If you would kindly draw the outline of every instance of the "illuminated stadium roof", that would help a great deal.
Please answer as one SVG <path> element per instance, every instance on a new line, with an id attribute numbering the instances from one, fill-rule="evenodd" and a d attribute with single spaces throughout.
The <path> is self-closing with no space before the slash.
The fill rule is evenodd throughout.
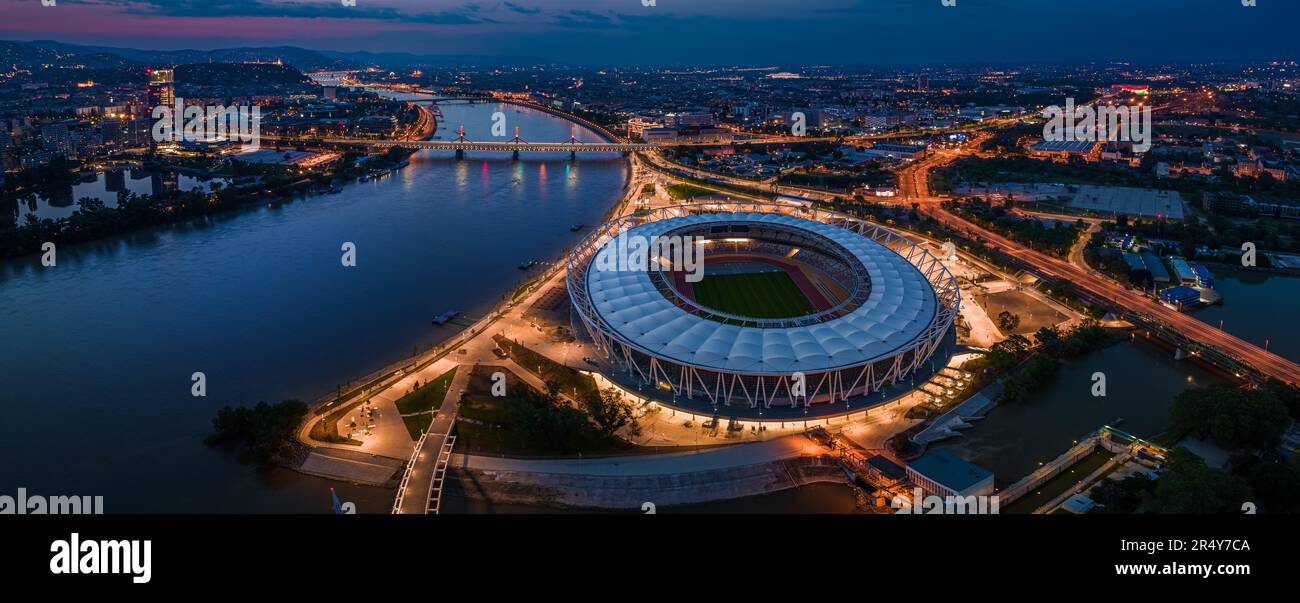
<path id="1" fill-rule="evenodd" d="M 650 238 L 716 223 L 731 224 L 739 222 L 809 232 L 834 242 L 852 256 L 843 260 L 859 262 L 871 281 L 867 300 L 847 313 L 814 324 L 774 327 L 731 325 L 694 314 L 666 298 L 645 270 L 590 270 L 585 274 L 591 306 L 615 336 L 642 350 L 689 365 L 730 372 L 761 373 L 815 372 L 866 363 L 892 355 L 922 339 L 935 319 L 939 305 L 933 285 L 911 262 L 878 242 L 835 225 L 779 213 L 731 212 L 695 214 L 664 219 L 633 227 L 626 235 Z M 629 253 L 612 239 L 603 242 L 600 253 Z M 706 275 L 709 269 L 707 259 L 703 264 Z"/>

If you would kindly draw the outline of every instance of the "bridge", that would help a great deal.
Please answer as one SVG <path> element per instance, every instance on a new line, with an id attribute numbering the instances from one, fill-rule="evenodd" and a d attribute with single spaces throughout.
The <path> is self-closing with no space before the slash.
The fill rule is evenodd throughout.
<path id="1" fill-rule="evenodd" d="M 371 148 L 393 148 L 445 150 L 455 151 L 458 159 L 463 158 L 466 151 L 482 151 L 511 152 L 517 160 L 521 152 L 568 152 L 573 157 L 579 152 L 617 152 L 626 153 L 657 149 L 656 145 L 639 143 L 611 142 L 584 142 L 577 140 L 576 130 L 566 142 L 529 142 L 521 138 L 517 127 L 513 139 L 493 141 L 477 141 L 466 138 L 462 125 L 455 140 L 398 140 L 355 138 L 322 138 L 302 139 L 290 137 L 262 136 L 267 140 L 294 143 L 308 143 L 335 146 L 361 146 Z"/>

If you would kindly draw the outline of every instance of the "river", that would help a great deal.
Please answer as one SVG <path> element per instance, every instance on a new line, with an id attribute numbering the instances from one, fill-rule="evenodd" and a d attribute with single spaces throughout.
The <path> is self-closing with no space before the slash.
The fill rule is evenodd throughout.
<path id="1" fill-rule="evenodd" d="M 329 510 L 328 486 L 334 485 L 363 512 L 386 512 L 392 491 L 342 485 L 284 470 L 260 471 L 202 443 L 218 407 L 294 398 L 313 400 L 342 383 L 452 335 L 454 327 L 433 328 L 431 317 L 450 308 L 480 316 L 527 277 L 516 267 L 523 260 L 554 258 L 583 234 L 568 230 L 573 223 L 596 224 L 621 195 L 630 171 L 618 154 L 586 155 L 570 164 L 567 154 L 533 154 L 513 163 L 508 155 L 476 153 L 456 162 L 450 152 L 422 151 L 411 157 L 410 166 L 382 180 L 348 184 L 341 193 L 274 204 L 59 249 L 57 267 L 41 268 L 34 256 L 0 264 L 0 424 L 8 427 L 0 443 L 0 493 L 103 495 L 107 512 L 319 512 Z M 447 104 L 437 134 L 448 139 L 462 123 L 470 139 L 490 140 L 494 113 L 503 113 L 512 136 L 515 125 L 532 141 L 568 140 L 571 124 L 550 115 L 507 105 Z M 207 397 L 191 397 L 191 373 L 206 373 Z M 341 245 L 356 243 L 357 267 L 341 266 Z M 597 141 L 595 134 L 579 130 L 580 139 Z"/>
<path id="2" fill-rule="evenodd" d="M 1216 288 L 1223 297 L 1223 303 L 1191 311 L 1192 315 L 1210 325 L 1222 328 L 1228 332 L 1295 362 L 1300 362 L 1300 324 L 1293 319 L 1297 300 L 1300 300 L 1300 277 L 1254 272 L 1239 268 L 1227 268 L 1216 265 L 1212 269 L 1215 275 Z"/>
<path id="3" fill-rule="evenodd" d="M 1141 437 L 1149 438 L 1167 429 L 1168 412 L 1176 395 L 1185 389 L 1224 382 L 1219 377 L 1188 361 L 1174 361 L 1172 352 L 1144 340 L 1116 344 L 1063 364 L 1060 371 L 1046 386 L 1016 404 L 996 407 L 959 437 L 936 444 L 973 463 L 993 471 L 996 481 L 1003 486 L 1014 482 L 1037 467 L 1065 452 L 1081 436 L 1107 424 Z M 1093 397 L 1093 375 L 1098 372 L 1106 375 L 1105 397 Z"/>

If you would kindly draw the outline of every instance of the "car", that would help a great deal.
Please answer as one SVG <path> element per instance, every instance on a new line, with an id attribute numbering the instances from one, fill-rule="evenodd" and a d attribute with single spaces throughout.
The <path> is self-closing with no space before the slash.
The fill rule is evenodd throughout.
<path id="1" fill-rule="evenodd" d="M 499 347 L 494 347 L 492 351 L 494 355 L 495 355 L 499 358 L 504 359 L 509 357 L 509 355 L 506 351 Z"/>

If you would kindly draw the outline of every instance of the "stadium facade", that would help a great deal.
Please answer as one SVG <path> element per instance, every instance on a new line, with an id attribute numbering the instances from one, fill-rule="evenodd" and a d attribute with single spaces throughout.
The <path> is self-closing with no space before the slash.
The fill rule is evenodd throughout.
<path id="1" fill-rule="evenodd" d="M 796 407 L 844 401 L 883 390 L 914 373 L 939 349 L 957 314 L 961 296 L 956 280 L 936 257 L 908 239 L 880 225 L 845 214 L 793 204 L 740 202 L 708 202 L 644 210 L 606 222 L 581 241 L 567 257 L 567 284 L 576 314 L 597 346 L 616 369 L 635 382 L 716 407 L 746 405 L 751 408 Z M 739 263 L 789 271 L 814 303 L 814 311 L 799 315 L 761 318 L 711 307 L 696 301 L 682 270 L 654 269 L 671 263 L 655 257 L 628 258 L 627 238 L 688 240 L 703 252 L 704 273 L 712 274 Z M 629 269 L 639 264 L 652 269 Z"/>

